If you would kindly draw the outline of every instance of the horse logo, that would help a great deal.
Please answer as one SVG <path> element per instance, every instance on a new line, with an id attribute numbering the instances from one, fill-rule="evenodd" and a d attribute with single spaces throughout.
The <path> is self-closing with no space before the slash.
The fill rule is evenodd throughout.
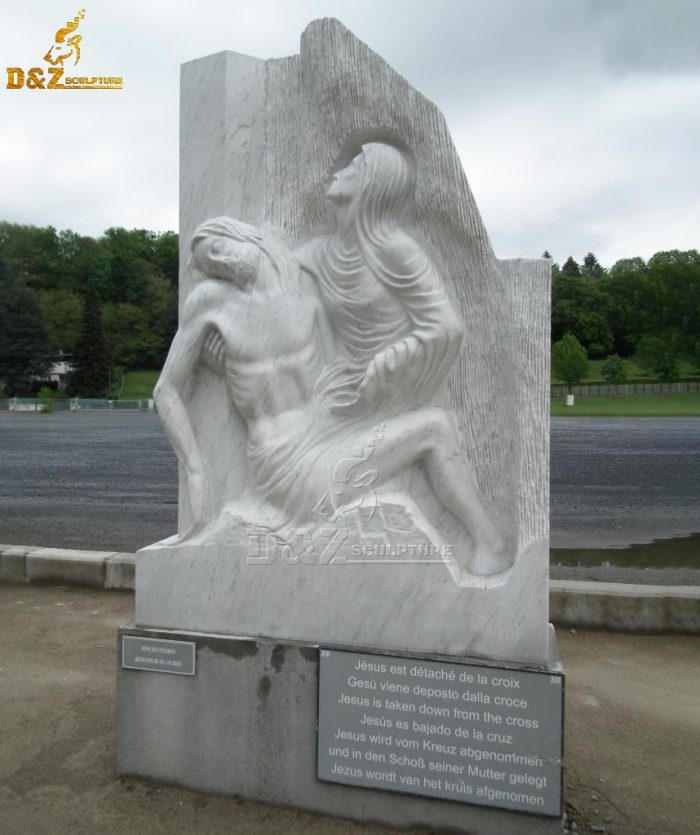
<path id="1" fill-rule="evenodd" d="M 65 25 L 56 31 L 54 42 L 42 60 L 48 62 L 48 67 L 32 67 L 26 70 L 23 66 L 6 67 L 7 76 L 6 89 L 13 90 L 29 89 L 34 90 L 78 89 L 123 89 L 123 77 L 104 73 L 95 73 L 72 76 L 65 70 L 65 63 L 68 58 L 67 66 L 76 65 L 80 62 L 82 35 L 76 32 L 87 11 L 83 7 L 72 20 L 67 21 Z"/>
<path id="2" fill-rule="evenodd" d="M 63 66 L 64 60 L 74 56 L 74 63 L 76 66 L 80 59 L 80 49 L 81 35 L 77 34 L 73 34 L 78 27 L 79 23 L 85 16 L 85 9 L 81 9 L 77 16 L 72 21 L 68 21 L 65 27 L 58 30 L 55 36 L 55 41 L 44 57 L 45 61 L 54 66 L 59 65 Z"/>

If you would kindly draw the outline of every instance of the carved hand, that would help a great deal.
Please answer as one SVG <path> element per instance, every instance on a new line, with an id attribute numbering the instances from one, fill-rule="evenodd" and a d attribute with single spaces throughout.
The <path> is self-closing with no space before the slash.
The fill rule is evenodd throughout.
<path id="1" fill-rule="evenodd" d="M 397 393 L 399 388 L 404 386 L 406 382 L 406 372 L 421 345 L 415 337 L 410 336 L 379 352 L 370 362 L 364 377 L 357 390 L 356 396 L 350 405 L 374 405 L 378 399 L 388 399 Z"/>
<path id="2" fill-rule="evenodd" d="M 218 330 L 212 329 L 206 337 L 202 346 L 202 359 L 207 366 L 212 370 L 218 373 L 223 373 L 224 369 L 225 349 L 225 345 L 222 336 Z"/>

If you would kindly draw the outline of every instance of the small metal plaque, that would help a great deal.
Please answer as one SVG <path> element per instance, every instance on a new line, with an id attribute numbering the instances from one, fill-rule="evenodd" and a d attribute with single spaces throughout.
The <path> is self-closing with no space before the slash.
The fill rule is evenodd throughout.
<path id="1" fill-rule="evenodd" d="M 126 636 L 122 636 L 122 667 L 130 669 L 145 670 L 185 675 L 195 675 L 196 644 L 192 642 L 150 638 L 143 636 Z"/>
<path id="2" fill-rule="evenodd" d="M 563 748 L 563 675 L 556 673 L 321 649 L 319 683 L 318 776 L 321 780 L 458 801 L 550 816 L 560 816 Z"/>

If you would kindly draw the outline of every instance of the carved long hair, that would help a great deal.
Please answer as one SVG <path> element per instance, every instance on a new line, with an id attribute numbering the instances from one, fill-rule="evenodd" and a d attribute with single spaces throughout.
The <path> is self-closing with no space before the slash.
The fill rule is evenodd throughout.
<path id="1" fill-rule="evenodd" d="M 410 230 L 415 181 L 414 168 L 407 154 L 395 146 L 382 142 L 367 142 L 361 147 L 365 165 L 360 186 L 350 205 L 350 216 L 356 232 L 361 257 L 374 276 L 401 301 L 406 316 L 410 321 L 410 332 L 422 345 L 422 351 L 411 359 L 413 378 L 413 395 L 417 403 L 426 399 L 448 372 L 461 344 L 462 328 L 457 312 L 451 305 L 443 282 L 426 249 Z M 406 335 L 405 323 L 380 317 L 376 323 L 377 334 L 387 342 L 384 346 L 391 348 L 397 334 Z M 331 274 L 335 268 L 342 276 L 343 264 L 332 264 L 330 259 L 339 257 L 328 247 Z"/>
<path id="2" fill-rule="evenodd" d="M 431 268 L 430 259 L 421 245 L 407 229 L 407 211 L 412 205 L 415 188 L 415 177 L 414 168 L 406 153 L 394 146 L 383 142 L 370 142 L 362 144 L 362 153 L 365 165 L 363 179 L 360 191 L 354 202 L 354 219 L 361 252 L 368 266 L 381 281 L 399 292 L 403 283 Z M 412 255 L 402 268 L 394 263 L 391 269 L 387 266 L 386 254 L 392 243 L 400 235 L 404 245 L 412 244 Z"/>
<path id="3" fill-rule="evenodd" d="M 397 148 L 389 144 L 377 142 L 369 142 L 362 145 L 362 154 L 365 165 L 364 177 L 360 193 L 356 202 L 356 220 L 358 228 L 371 242 L 384 232 L 397 229 L 407 206 L 412 199 L 415 185 L 413 170 L 405 154 Z"/>
<path id="4" fill-rule="evenodd" d="M 191 239 L 191 249 L 193 253 L 197 244 L 202 240 L 213 237 L 225 237 L 239 242 L 255 244 L 267 258 L 277 275 L 281 289 L 285 292 L 300 293 L 300 272 L 298 264 L 286 247 L 271 235 L 264 233 L 261 229 L 229 217 L 221 216 L 205 221 L 197 227 Z"/>

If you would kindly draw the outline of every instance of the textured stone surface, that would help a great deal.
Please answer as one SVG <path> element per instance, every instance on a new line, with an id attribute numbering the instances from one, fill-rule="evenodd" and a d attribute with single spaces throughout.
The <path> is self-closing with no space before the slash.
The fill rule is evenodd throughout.
<path id="1" fill-rule="evenodd" d="M 700 586 L 643 586 L 636 584 L 565 581 L 552 580 L 550 588 L 550 610 L 552 621 L 558 624 L 636 632 L 677 632 L 693 634 L 700 632 Z"/>
<path id="2" fill-rule="evenodd" d="M 215 544 L 179 547 L 175 560 L 169 548 L 141 552 L 137 555 L 135 620 L 139 624 L 243 635 L 285 637 L 295 640 L 463 655 L 488 656 L 516 661 L 537 663 L 548 657 L 548 631 L 541 618 L 548 611 L 546 554 L 533 550 L 513 568 L 509 583 L 469 589 L 456 585 L 441 563 L 398 565 L 351 564 L 340 562 L 307 565 L 278 559 L 269 564 L 247 565 L 234 549 Z M 142 589 L 158 590 L 144 596 Z M 189 595 L 182 592 L 183 585 L 192 591 Z"/>
<path id="3" fill-rule="evenodd" d="M 523 835 L 561 832 L 560 820 L 402 794 L 321 782 L 316 777 L 316 730 L 318 706 L 318 647 L 300 644 L 239 639 L 176 631 L 141 630 L 125 626 L 119 635 L 135 635 L 197 642 L 197 675 L 192 677 L 123 669 L 119 660 L 117 688 L 118 772 L 221 794 L 232 794 L 367 822 L 386 823 L 399 828 L 424 827 L 478 835 L 512 833 Z"/>
<path id="4" fill-rule="evenodd" d="M 251 565 L 249 541 L 218 527 L 211 536 L 142 550 L 137 561 L 137 623 L 304 640 L 331 639 L 346 643 L 480 655 L 532 661 L 547 657 L 548 432 L 547 427 L 549 265 L 543 260 L 496 260 L 444 120 L 438 109 L 336 20 L 315 20 L 304 32 L 299 56 L 266 61 L 226 52 L 186 64 L 182 72 L 181 141 L 181 286 L 183 306 L 192 289 L 189 242 L 195 227 L 213 216 L 226 215 L 275 232 L 296 253 L 303 267 L 314 273 L 304 260 L 332 230 L 327 183 L 329 171 L 344 171 L 362 143 L 391 143 L 406 149 L 415 172 L 415 195 L 401 208 L 404 228 L 428 255 L 448 303 L 460 319 L 461 348 L 444 371 L 436 365 L 434 388 L 416 400 L 420 408 L 435 407 L 455 417 L 463 457 L 473 466 L 475 489 L 502 532 L 509 568 L 476 570 L 464 555 L 473 544 L 450 527 L 437 496 L 436 481 L 422 460 L 387 485 L 405 497 L 408 536 L 418 543 L 429 526 L 456 551 L 461 574 L 447 565 L 292 565 L 280 559 L 269 565 Z M 186 413 L 195 433 L 175 445 L 183 461 L 195 446 L 200 449 L 216 515 L 245 491 L 250 466 L 246 456 L 248 427 L 232 407 L 224 385 L 211 364 L 201 363 L 191 377 Z M 180 534 L 189 530 L 193 515 L 186 490 L 181 490 Z M 418 415 L 411 391 L 404 392 L 404 416 Z M 295 318 L 293 299 L 285 301 L 285 322 Z M 223 334 L 227 357 L 233 352 L 233 332 Z M 171 426 L 182 425 L 176 408 Z M 398 439 L 406 445 L 412 436 L 408 431 Z M 162 397 L 164 414 L 172 403 Z"/>
<path id="5" fill-rule="evenodd" d="M 47 583 L 52 582 L 69 585 L 99 588 L 103 588 L 105 571 L 104 560 L 112 552 L 71 551 L 60 549 L 38 548 L 26 556 L 26 578 L 29 583 Z"/>
<path id="6" fill-rule="evenodd" d="M 112 589 L 132 590 L 135 586 L 135 557 L 131 554 L 120 554 L 118 553 L 106 558 L 105 563 L 105 589 Z"/>
<path id="7" fill-rule="evenodd" d="M 548 382 L 549 265 L 541 259 L 499 261 L 495 256 L 441 111 L 336 20 L 325 19 L 312 22 L 302 37 L 301 55 L 266 61 L 228 52 L 190 62 L 182 70 L 181 135 L 181 300 L 191 289 L 189 240 L 196 226 L 209 217 L 226 214 L 256 225 L 268 224 L 285 231 L 292 241 L 303 240 L 328 226 L 323 190 L 324 178 L 350 137 L 398 134 L 413 150 L 417 163 L 415 209 L 417 232 L 428 242 L 467 327 L 457 366 L 438 400 L 454 408 L 482 489 L 503 512 L 517 517 L 521 547 L 548 536 L 548 465 Z M 212 430 L 202 429 L 226 444 L 224 418 L 231 410 L 225 405 L 207 410 Z M 236 468 L 230 488 L 240 487 L 241 469 Z M 212 398 L 212 387 L 203 379 L 199 386 Z M 218 447 L 211 450 L 212 461 L 222 451 Z"/>

